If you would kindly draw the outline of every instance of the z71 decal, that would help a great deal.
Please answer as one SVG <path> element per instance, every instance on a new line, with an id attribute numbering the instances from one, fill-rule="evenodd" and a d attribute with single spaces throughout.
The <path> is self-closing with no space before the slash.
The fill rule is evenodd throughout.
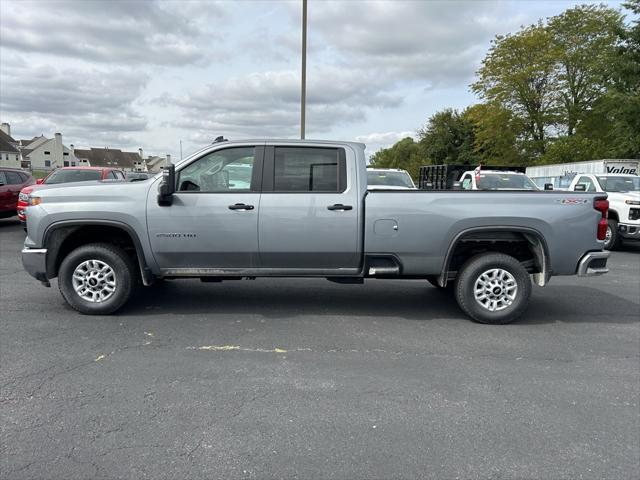
<path id="1" fill-rule="evenodd" d="M 577 205 L 589 203 L 589 199 L 577 198 L 567 198 L 565 199 L 557 199 L 556 202 L 559 203 L 566 205 Z"/>

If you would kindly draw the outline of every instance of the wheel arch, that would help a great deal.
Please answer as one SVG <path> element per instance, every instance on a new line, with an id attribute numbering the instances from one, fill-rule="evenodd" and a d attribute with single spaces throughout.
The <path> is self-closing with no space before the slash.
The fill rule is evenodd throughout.
<path id="1" fill-rule="evenodd" d="M 535 283 L 541 286 L 545 285 L 550 277 L 551 269 L 548 245 L 544 236 L 541 232 L 533 228 L 520 226 L 484 226 L 468 228 L 457 233 L 448 248 L 438 280 L 439 284 L 444 288 L 450 279 L 451 274 L 457 272 L 451 270 L 456 253 L 462 244 L 468 241 L 472 241 L 487 252 L 510 253 L 501 247 L 501 242 L 518 241 L 526 243 L 535 263 L 537 272 L 532 273 Z M 492 237 L 493 232 L 497 234 Z"/>
<path id="2" fill-rule="evenodd" d="M 142 280 L 144 285 L 150 285 L 154 278 L 147 264 L 141 241 L 134 229 L 124 223 L 112 220 L 96 220 L 73 220 L 56 222 L 48 226 L 43 237 L 43 245 L 47 245 L 47 259 L 46 264 L 47 278 L 53 278 L 57 276 L 59 267 L 65 255 L 77 246 L 95 241 L 110 243 L 119 243 L 123 241 L 131 246 L 135 255 L 135 261 L 139 268 Z"/>

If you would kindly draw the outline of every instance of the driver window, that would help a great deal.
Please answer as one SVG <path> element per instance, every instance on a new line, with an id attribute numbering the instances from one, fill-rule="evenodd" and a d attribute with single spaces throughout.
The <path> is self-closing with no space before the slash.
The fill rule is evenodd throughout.
<path id="1" fill-rule="evenodd" d="M 245 192 L 250 191 L 255 154 L 255 147 L 237 147 L 213 152 L 190 164 L 179 172 L 178 191 L 217 192 Z"/>
<path id="2" fill-rule="evenodd" d="M 462 189 L 467 190 L 473 189 L 472 188 L 472 180 L 470 175 L 465 175 L 465 176 L 462 181 Z"/>

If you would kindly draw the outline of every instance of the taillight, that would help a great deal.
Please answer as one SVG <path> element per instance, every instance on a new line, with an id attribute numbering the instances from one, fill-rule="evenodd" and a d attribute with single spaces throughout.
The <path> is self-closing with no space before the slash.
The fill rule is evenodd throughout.
<path id="1" fill-rule="evenodd" d="M 602 198 L 596 198 L 594 201 L 594 209 L 601 212 L 601 217 L 598 224 L 597 233 L 597 240 L 605 240 L 608 227 L 607 217 L 609 206 L 609 200 Z"/>

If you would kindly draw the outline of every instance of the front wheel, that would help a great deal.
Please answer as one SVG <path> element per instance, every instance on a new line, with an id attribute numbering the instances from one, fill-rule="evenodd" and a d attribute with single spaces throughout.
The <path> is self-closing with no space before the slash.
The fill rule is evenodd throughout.
<path id="1" fill-rule="evenodd" d="M 460 308 L 475 321 L 487 324 L 507 324 L 518 318 L 526 310 L 532 289 L 529 274 L 519 261 L 513 257 L 499 253 L 487 253 L 473 257 L 464 264 L 457 277 L 455 287 L 455 295 Z"/>
<path id="2" fill-rule="evenodd" d="M 131 259 L 123 249 L 111 244 L 97 243 L 80 246 L 68 254 L 61 263 L 58 276 L 58 284 L 62 296 L 71 307 L 84 314 L 103 315 L 112 313 L 122 307 L 132 295 L 136 281 L 135 268 Z"/>

